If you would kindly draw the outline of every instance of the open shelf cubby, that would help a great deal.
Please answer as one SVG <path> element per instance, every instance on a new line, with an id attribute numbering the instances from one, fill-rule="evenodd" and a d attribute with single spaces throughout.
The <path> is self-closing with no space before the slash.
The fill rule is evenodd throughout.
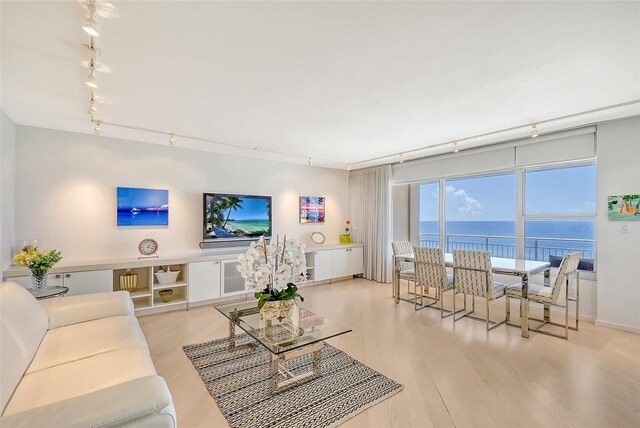
<path id="1" fill-rule="evenodd" d="M 183 304 L 187 302 L 187 287 L 181 286 L 176 287 L 171 285 L 161 287 L 153 289 L 153 307 L 157 307 L 168 306 L 178 304 Z M 170 289 L 173 290 L 173 294 L 168 302 L 163 302 L 159 292 L 166 289 Z"/>
<path id="2" fill-rule="evenodd" d="M 145 267 L 146 268 L 119 269 L 113 270 L 113 288 L 115 292 L 121 290 L 120 283 L 120 276 L 130 271 L 138 275 L 137 284 L 135 291 L 130 291 L 131 298 L 134 300 L 134 307 L 136 304 L 136 300 L 141 299 L 149 299 L 151 296 L 151 284 L 150 269 Z M 135 309 L 138 309 L 137 305 Z"/>
<path id="3" fill-rule="evenodd" d="M 187 284 L 187 276 L 188 264 L 175 264 L 173 265 L 159 265 L 153 267 L 153 280 L 152 284 L 153 290 L 157 290 L 165 288 L 170 288 L 185 287 Z M 175 281 L 170 283 L 160 283 L 156 274 L 157 271 L 158 273 L 161 269 L 165 271 L 175 272 L 178 271 L 179 273 Z"/>

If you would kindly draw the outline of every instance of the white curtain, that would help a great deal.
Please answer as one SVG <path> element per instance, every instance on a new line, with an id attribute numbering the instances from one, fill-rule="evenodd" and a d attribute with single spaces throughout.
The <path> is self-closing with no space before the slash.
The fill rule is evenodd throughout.
<path id="1" fill-rule="evenodd" d="M 349 181 L 349 213 L 352 229 L 352 236 L 355 242 L 360 242 L 364 244 L 364 278 L 381 282 L 391 282 L 392 277 L 391 254 L 390 245 L 392 234 L 391 170 L 391 165 L 383 166 L 350 172 Z"/>

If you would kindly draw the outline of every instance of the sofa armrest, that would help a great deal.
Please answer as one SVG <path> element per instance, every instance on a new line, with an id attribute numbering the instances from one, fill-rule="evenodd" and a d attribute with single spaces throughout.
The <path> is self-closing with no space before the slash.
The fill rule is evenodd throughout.
<path id="1" fill-rule="evenodd" d="M 53 329 L 72 324 L 115 316 L 134 315 L 134 309 L 133 303 L 128 292 L 124 291 L 119 291 L 115 292 L 99 293 L 65 297 L 42 300 L 41 303 L 47 314 L 49 321 L 49 329 Z"/>
<path id="2" fill-rule="evenodd" d="M 173 426 L 176 426 L 174 410 L 170 393 L 164 379 L 158 376 L 147 376 L 87 394 L 12 414 L 0 417 L 0 424 L 3 428 L 34 427 L 118 427 L 142 419 L 149 418 L 163 414 L 168 415 L 173 421 Z"/>

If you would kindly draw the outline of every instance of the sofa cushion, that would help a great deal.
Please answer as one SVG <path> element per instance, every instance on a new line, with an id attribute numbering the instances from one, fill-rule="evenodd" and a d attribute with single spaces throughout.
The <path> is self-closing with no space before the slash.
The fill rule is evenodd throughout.
<path id="1" fill-rule="evenodd" d="M 25 371 L 31 362 L 48 328 L 48 319 L 44 310 L 35 298 L 24 287 L 12 282 L 0 284 L 0 358 L 1 362 L 0 373 L 0 397 L 1 403 L 0 410 L 4 408 Z"/>
<path id="2" fill-rule="evenodd" d="M 4 413 L 7 415 L 86 394 L 146 376 L 157 375 L 155 370 L 148 349 L 139 347 L 130 347 L 102 353 L 86 358 L 52 367 L 25 375 L 16 390 Z"/>
<path id="3" fill-rule="evenodd" d="M 147 343 L 136 318 L 131 316 L 117 316 L 90 321 L 49 330 L 42 341 L 37 353 L 26 373 L 31 373 L 51 367 L 89 357 L 102 353 L 128 347 L 147 347 Z"/>
<path id="4" fill-rule="evenodd" d="M 80 323 L 93 320 L 117 316 L 134 315 L 134 307 L 130 294 L 126 291 L 118 291 L 114 292 L 95 293 L 73 296 L 65 296 L 57 298 L 47 299 L 40 301 L 49 319 L 49 329 L 54 329 L 68 325 Z"/>

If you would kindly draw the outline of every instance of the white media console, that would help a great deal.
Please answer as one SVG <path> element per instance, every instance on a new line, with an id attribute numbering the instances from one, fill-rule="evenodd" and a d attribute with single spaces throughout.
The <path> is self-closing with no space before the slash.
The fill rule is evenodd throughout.
<path id="1" fill-rule="evenodd" d="M 48 281 L 49 286 L 65 286 L 69 288 L 68 295 L 76 295 L 120 290 L 120 275 L 130 270 L 138 275 L 137 289 L 131 293 L 137 315 L 141 315 L 234 299 L 253 298 L 253 291 L 245 289 L 244 281 L 237 269 L 237 257 L 247 249 L 236 248 L 198 254 L 145 259 L 127 259 L 79 263 L 62 263 L 51 269 Z M 350 278 L 363 273 L 363 244 L 358 244 L 308 246 L 306 249 L 307 257 L 308 279 L 304 286 Z M 29 271 L 22 267 L 9 267 L 3 273 L 3 281 L 14 281 L 27 288 L 31 286 Z M 168 284 L 158 284 L 154 271 L 167 266 L 173 271 L 181 270 L 175 282 Z M 173 293 L 169 302 L 163 302 L 158 291 L 164 289 L 172 289 Z"/>

